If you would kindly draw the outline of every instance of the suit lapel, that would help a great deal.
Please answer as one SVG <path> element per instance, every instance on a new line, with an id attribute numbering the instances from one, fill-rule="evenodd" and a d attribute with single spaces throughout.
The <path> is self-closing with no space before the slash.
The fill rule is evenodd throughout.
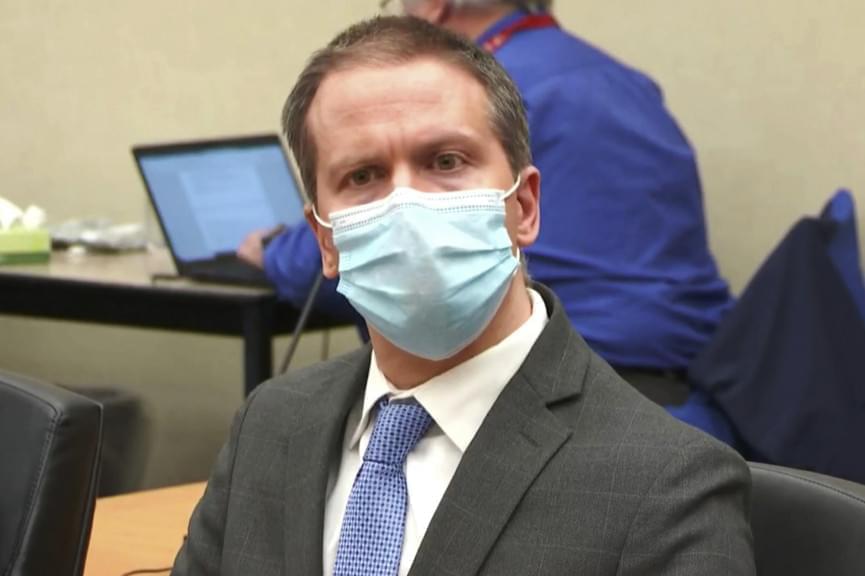
<path id="1" fill-rule="evenodd" d="M 521 368 L 500 395 L 466 452 L 429 526 L 410 572 L 411 576 L 441 573 L 467 575 L 477 573 L 523 496 L 547 463 L 571 434 L 570 430 L 559 422 L 549 410 L 548 405 L 578 395 L 582 388 L 589 361 L 588 348 L 578 345 L 579 338 L 573 331 L 559 304 L 548 290 L 536 286 L 552 313 L 549 322 Z"/>
<path id="2" fill-rule="evenodd" d="M 285 413 L 294 415 L 285 437 L 284 460 L 286 467 L 284 498 L 285 554 L 284 574 L 322 574 L 323 526 L 330 466 L 342 448 L 346 417 L 362 392 L 367 378 L 370 356 L 368 348 L 354 354 L 335 366 L 333 371 L 316 380 L 314 390 L 307 396 L 293 394 L 289 400 L 293 405 L 286 408 Z"/>

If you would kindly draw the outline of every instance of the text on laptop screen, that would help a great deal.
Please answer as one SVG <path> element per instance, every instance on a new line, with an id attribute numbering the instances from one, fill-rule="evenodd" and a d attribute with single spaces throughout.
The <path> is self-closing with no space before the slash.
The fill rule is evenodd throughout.
<path id="1" fill-rule="evenodd" d="M 176 257 L 184 262 L 207 259 L 222 253 L 234 252 L 248 233 L 284 224 L 289 226 L 297 224 L 303 219 L 302 201 L 279 141 L 273 143 L 180 150 L 140 155 L 140 166 Z"/>

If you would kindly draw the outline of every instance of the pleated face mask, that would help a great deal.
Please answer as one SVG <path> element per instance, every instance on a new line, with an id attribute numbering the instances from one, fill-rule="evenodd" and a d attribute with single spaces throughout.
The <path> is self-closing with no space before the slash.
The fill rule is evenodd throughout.
<path id="1" fill-rule="evenodd" d="M 396 346 L 414 355 L 433 360 L 440 360 L 454 355 L 476 339 L 489 324 L 502 302 L 518 266 L 505 225 L 505 201 L 520 185 L 519 177 L 510 190 L 482 189 L 435 193 L 400 187 L 381 200 L 331 213 L 329 224 L 313 212 L 320 225 L 333 229 L 333 241 L 339 253 L 340 282 L 337 289 L 375 329 Z"/>

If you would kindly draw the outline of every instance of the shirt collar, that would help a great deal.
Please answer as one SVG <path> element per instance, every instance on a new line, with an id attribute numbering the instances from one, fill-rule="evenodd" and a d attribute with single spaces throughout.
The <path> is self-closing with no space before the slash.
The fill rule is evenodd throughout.
<path id="1" fill-rule="evenodd" d="M 499 20 L 486 29 L 475 41 L 477 45 L 482 45 L 503 30 L 515 22 L 528 15 L 530 13 L 523 9 L 516 9 Z"/>
<path id="2" fill-rule="evenodd" d="M 380 371 L 373 351 L 362 407 L 361 417 L 351 437 L 349 446 L 353 449 L 357 446 L 370 420 L 372 410 L 383 396 L 399 399 L 412 397 L 424 407 L 441 430 L 461 452 L 465 452 L 498 396 L 520 367 L 548 321 L 548 313 L 542 297 L 534 290 L 529 289 L 532 302 L 532 314 L 526 322 L 499 343 L 467 361 L 447 371 L 410 390 L 402 391 L 395 388 Z"/>

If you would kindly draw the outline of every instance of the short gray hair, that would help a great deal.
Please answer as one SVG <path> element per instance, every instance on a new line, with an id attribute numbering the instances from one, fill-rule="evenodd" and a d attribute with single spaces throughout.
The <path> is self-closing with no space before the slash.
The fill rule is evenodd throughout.
<path id="1" fill-rule="evenodd" d="M 354 66 L 384 66 L 402 64 L 427 55 L 457 66 L 472 76 L 484 87 L 490 105 L 489 116 L 492 129 L 505 152 L 510 166 L 515 175 L 532 162 L 526 113 L 522 98 L 510 77 L 492 56 L 468 40 L 417 18 L 405 17 L 378 17 L 355 24 L 337 36 L 324 48 L 313 55 L 301 73 L 284 106 L 282 118 L 283 129 L 295 158 L 309 200 L 314 203 L 317 197 L 316 169 L 318 152 L 307 123 L 308 111 L 321 84 L 330 73 Z"/>

